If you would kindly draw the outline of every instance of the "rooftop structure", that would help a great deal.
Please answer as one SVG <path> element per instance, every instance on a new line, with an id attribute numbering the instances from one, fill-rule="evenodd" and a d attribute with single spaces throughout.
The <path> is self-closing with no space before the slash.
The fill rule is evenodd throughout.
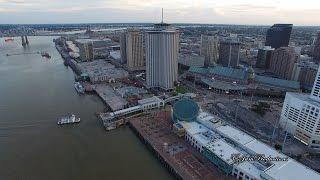
<path id="1" fill-rule="evenodd" d="M 101 84 L 97 84 L 94 89 L 97 93 L 104 101 L 110 108 L 113 111 L 115 111 L 123 109 L 127 105 L 127 101 L 120 96 L 116 94 L 116 92 L 109 86 Z"/>
<path id="2" fill-rule="evenodd" d="M 193 132 L 185 135 L 187 140 L 214 164 L 228 174 L 231 174 L 238 179 L 252 178 L 253 179 L 271 179 L 276 180 L 280 179 L 282 180 L 299 178 L 297 179 L 306 179 L 306 174 L 308 174 L 307 179 L 314 180 L 320 178 L 319 174 L 311 169 L 301 164 L 287 156 L 277 151 L 271 147 L 261 142 L 253 137 L 242 131 L 229 125 L 217 122 L 215 117 L 207 113 L 200 113 L 197 119 L 201 124 L 194 122 L 183 122 L 182 124 L 186 132 Z M 233 156 L 246 157 L 254 157 L 254 155 L 262 155 L 266 158 L 270 158 L 270 159 L 263 161 L 257 159 L 250 161 L 236 161 Z M 194 138 L 197 142 L 206 143 L 201 150 L 198 146 L 199 143 L 195 143 Z M 203 137 L 199 135 L 201 134 L 207 133 L 216 135 Z M 202 125 L 207 127 L 203 129 Z"/>
<path id="3" fill-rule="evenodd" d="M 128 72 L 120 68 L 115 68 L 115 66 L 109 63 L 104 60 L 95 60 L 97 61 L 89 62 L 78 63 L 79 68 L 82 73 L 87 73 L 92 83 L 101 82 L 106 82 L 113 81 L 117 79 L 121 79 L 127 77 L 128 77 Z"/>
<path id="4" fill-rule="evenodd" d="M 198 116 L 199 111 L 199 107 L 197 103 L 190 99 L 184 98 L 175 103 L 172 110 L 172 115 L 173 121 L 177 122 L 178 121 L 195 121 L 197 116 Z"/>
<path id="5" fill-rule="evenodd" d="M 116 90 L 122 97 L 124 97 L 132 95 L 137 95 L 144 94 L 148 93 L 147 90 L 140 88 L 129 86 L 125 87 L 123 87 Z"/>
<path id="6" fill-rule="evenodd" d="M 244 90 L 249 87 L 242 85 L 250 83 L 250 80 L 253 81 L 262 87 L 279 88 L 279 89 L 290 90 L 296 91 L 300 89 L 300 83 L 296 81 L 280 79 L 278 78 L 274 78 L 266 76 L 255 75 L 254 73 L 250 72 L 250 69 L 239 69 L 217 66 L 207 68 L 193 67 L 189 68 L 189 72 L 202 75 L 201 81 L 209 86 L 209 87 L 216 88 L 223 90 Z M 236 84 L 232 83 L 235 81 L 238 83 Z"/>
<path id="7" fill-rule="evenodd" d="M 113 59 L 118 60 L 122 59 L 121 58 L 120 51 L 118 50 L 114 51 L 110 51 L 110 55 Z"/>
<path id="8" fill-rule="evenodd" d="M 286 80 L 282 79 L 269 77 L 267 76 L 262 76 L 258 75 L 255 77 L 255 81 L 260 84 L 270 86 L 283 88 L 288 89 L 295 90 L 299 90 L 300 88 L 300 83 L 297 81 Z"/>

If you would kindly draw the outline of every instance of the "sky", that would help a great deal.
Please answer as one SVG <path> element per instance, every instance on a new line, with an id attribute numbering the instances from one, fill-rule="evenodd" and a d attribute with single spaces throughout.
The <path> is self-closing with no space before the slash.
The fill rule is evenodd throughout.
<path id="1" fill-rule="evenodd" d="M 262 25 L 269 25 L 277 23 L 291 23 L 295 25 L 320 25 L 320 0 L 0 0 L 0 24 L 36 24 L 59 23 L 135 23 L 146 22 L 151 23 L 161 21 L 161 8 L 164 8 L 164 21 L 170 23 L 194 23 L 217 24 L 239 24 Z"/>

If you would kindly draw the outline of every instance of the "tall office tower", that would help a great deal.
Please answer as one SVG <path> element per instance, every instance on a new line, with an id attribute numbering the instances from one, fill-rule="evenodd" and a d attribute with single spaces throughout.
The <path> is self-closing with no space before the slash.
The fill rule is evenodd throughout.
<path id="1" fill-rule="evenodd" d="M 121 57 L 120 60 L 121 64 L 125 64 L 127 61 L 126 46 L 126 32 L 123 32 L 120 36 L 120 53 Z"/>
<path id="2" fill-rule="evenodd" d="M 320 31 L 318 34 L 315 42 L 314 45 L 313 53 L 314 61 L 319 63 L 320 61 Z"/>
<path id="3" fill-rule="evenodd" d="M 302 142 L 309 147 L 317 151 L 320 151 L 320 91 L 319 93 L 320 87 L 320 67 L 319 69 L 315 80 L 313 89 L 310 95 L 301 93 L 290 93 L 292 92 L 287 93 L 282 110 L 280 121 L 280 126 L 297 139 Z"/>
<path id="4" fill-rule="evenodd" d="M 127 58 L 126 63 L 127 63 L 127 67 L 130 71 L 141 70 L 145 69 L 144 49 L 143 48 L 143 36 L 140 30 L 136 29 L 129 29 L 126 36 L 126 54 Z"/>
<path id="5" fill-rule="evenodd" d="M 205 57 L 205 60 L 204 65 L 206 66 L 210 66 L 216 64 L 218 60 L 218 47 L 219 41 L 218 37 L 215 36 L 201 35 L 201 44 L 200 55 Z"/>
<path id="6" fill-rule="evenodd" d="M 258 50 L 258 54 L 256 63 L 256 67 L 260 68 L 267 69 L 270 67 L 271 55 L 274 50 L 274 48 L 272 48 L 269 46 L 265 46 L 265 47 Z"/>
<path id="7" fill-rule="evenodd" d="M 293 25 L 291 24 L 274 24 L 273 26 L 269 28 L 267 32 L 266 41 L 265 45 L 267 46 L 271 46 L 271 47 L 276 49 L 282 47 L 287 47 L 289 44 L 289 42 Z"/>
<path id="8" fill-rule="evenodd" d="M 227 38 L 221 41 L 220 42 L 219 55 L 218 64 L 221 64 L 222 66 L 229 67 L 236 67 L 239 65 L 240 51 L 240 47 L 241 43 L 239 42 L 238 38 Z"/>
<path id="9" fill-rule="evenodd" d="M 160 88 L 165 90 L 169 90 L 174 88 L 174 82 L 177 81 L 178 75 L 178 64 L 179 42 L 179 34 L 177 30 L 170 25 L 162 22 L 158 24 L 155 24 L 153 29 L 146 31 L 145 37 L 146 49 L 146 76 L 147 86 L 150 88 Z"/>
<path id="10" fill-rule="evenodd" d="M 296 53 L 294 48 L 292 47 L 282 47 L 277 49 L 272 52 L 270 66 L 269 71 L 273 73 L 279 77 L 280 78 L 288 80 L 293 80 L 294 78 L 294 71 L 295 63 L 297 63 L 300 55 Z"/>

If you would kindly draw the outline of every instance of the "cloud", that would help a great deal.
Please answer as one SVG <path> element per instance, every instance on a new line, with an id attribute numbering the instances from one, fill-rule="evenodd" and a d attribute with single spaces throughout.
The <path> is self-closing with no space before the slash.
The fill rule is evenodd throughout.
<path id="1" fill-rule="evenodd" d="M 0 0 L 0 23 L 75 23 L 98 22 L 156 22 L 160 21 L 161 13 L 161 8 L 165 8 L 165 20 L 172 23 L 216 23 L 239 24 L 271 24 L 280 22 L 284 22 L 303 25 L 320 25 L 320 20 L 313 17 L 320 17 L 320 3 L 316 0 L 305 0 L 300 3 L 294 3 L 288 0 L 220 0 L 89 0 L 79 0 L 75 1 L 61 0 Z"/>

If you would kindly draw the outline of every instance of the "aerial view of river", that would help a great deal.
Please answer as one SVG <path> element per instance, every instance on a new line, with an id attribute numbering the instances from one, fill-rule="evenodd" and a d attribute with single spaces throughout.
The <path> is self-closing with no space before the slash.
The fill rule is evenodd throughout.
<path id="1" fill-rule="evenodd" d="M 18 36 L 13 41 L 7 42 L 0 37 L 0 179 L 8 180 L 13 179 L 50 179 L 61 180 L 66 179 L 70 180 L 117 179 L 173 179 L 167 171 L 140 141 L 128 127 L 120 128 L 110 132 L 106 132 L 101 123 L 95 115 L 96 111 L 102 111 L 105 107 L 99 97 L 93 94 L 81 96 L 74 90 L 74 75 L 71 69 L 64 66 L 62 58 L 55 48 L 53 41 L 54 37 L 29 37 L 30 45 L 24 48 L 21 44 L 21 40 Z M 63 126 L 57 126 L 57 118 L 68 114 L 73 113 L 81 118 L 81 123 Z M 38 52 L 48 52 L 53 58 L 47 59 L 41 56 Z"/>

